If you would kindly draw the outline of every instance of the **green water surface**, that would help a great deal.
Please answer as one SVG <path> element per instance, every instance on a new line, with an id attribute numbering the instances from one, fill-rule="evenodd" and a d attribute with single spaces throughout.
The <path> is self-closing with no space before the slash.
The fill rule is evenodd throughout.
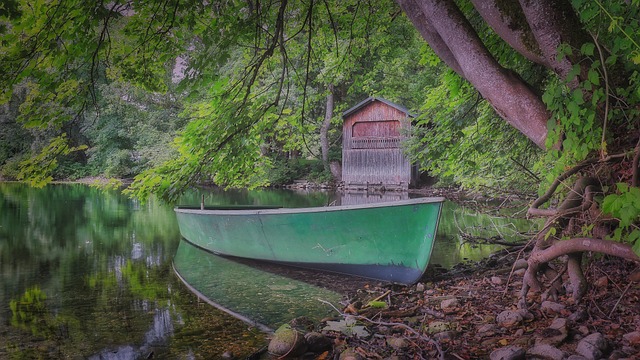
<path id="1" fill-rule="evenodd" d="M 0 183 L 0 359 L 218 359 L 227 350 L 241 358 L 248 356 L 266 344 L 266 335 L 257 328 L 211 306 L 210 302 L 242 315 L 247 319 L 274 328 L 294 317 L 304 315 L 317 319 L 331 314 L 332 310 L 323 301 L 337 304 L 348 290 L 354 291 L 359 285 L 345 278 L 306 275 L 307 279 L 319 280 L 311 284 L 303 278 L 291 279 L 286 273 L 299 273 L 294 269 L 279 274 L 200 252 L 181 243 L 173 207 L 152 200 L 144 205 L 123 196 L 118 191 L 107 192 L 78 184 L 56 184 L 38 190 L 18 183 Z M 480 259 L 497 247 L 478 247 L 464 242 L 461 232 L 479 233 L 491 236 L 498 233 L 508 238 L 532 226 L 527 222 L 477 214 L 446 202 L 431 262 L 447 267 L 466 259 Z M 199 204 L 202 193 L 209 205 L 249 204 L 305 207 L 359 201 L 325 192 L 261 191 L 223 191 L 214 189 L 185 195 L 182 204 Z M 173 257 L 179 270 L 190 285 L 209 301 L 200 300 L 174 273 Z M 321 280 L 342 284 L 337 288 L 323 285 Z"/>

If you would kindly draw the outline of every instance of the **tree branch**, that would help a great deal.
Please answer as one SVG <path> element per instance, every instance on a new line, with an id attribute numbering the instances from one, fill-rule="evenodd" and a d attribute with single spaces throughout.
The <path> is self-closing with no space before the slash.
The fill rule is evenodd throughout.
<path id="1" fill-rule="evenodd" d="M 560 256 L 581 252 L 595 252 L 618 257 L 631 261 L 640 262 L 640 257 L 634 253 L 631 245 L 603 239 L 582 237 L 558 241 L 551 246 L 543 250 L 535 251 L 531 254 L 529 261 L 530 265 L 533 262 L 540 264 L 550 261 Z"/>

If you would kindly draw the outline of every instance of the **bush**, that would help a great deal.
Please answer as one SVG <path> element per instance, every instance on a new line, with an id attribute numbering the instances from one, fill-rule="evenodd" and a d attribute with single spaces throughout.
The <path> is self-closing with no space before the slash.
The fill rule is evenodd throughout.
<path id="1" fill-rule="evenodd" d="M 322 161 L 315 159 L 277 159 L 273 161 L 273 166 L 268 174 L 269 183 L 273 185 L 285 185 L 293 183 L 294 180 L 307 180 L 320 183 L 321 182 L 327 182 L 332 180 L 332 175 L 324 171 Z"/>

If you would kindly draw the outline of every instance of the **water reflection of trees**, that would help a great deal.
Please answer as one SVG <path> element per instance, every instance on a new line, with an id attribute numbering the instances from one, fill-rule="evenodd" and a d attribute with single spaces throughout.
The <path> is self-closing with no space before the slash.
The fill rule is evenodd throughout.
<path id="1" fill-rule="evenodd" d="M 431 262 L 447 267 L 469 260 L 479 260 L 504 247 L 497 245 L 481 245 L 468 241 L 469 236 L 484 239 L 499 238 L 507 242 L 513 242 L 528 238 L 529 233 L 537 228 L 538 224 L 526 219 L 492 215 L 480 213 L 475 210 L 463 207 L 452 202 L 445 202 L 438 230 L 437 237 Z"/>

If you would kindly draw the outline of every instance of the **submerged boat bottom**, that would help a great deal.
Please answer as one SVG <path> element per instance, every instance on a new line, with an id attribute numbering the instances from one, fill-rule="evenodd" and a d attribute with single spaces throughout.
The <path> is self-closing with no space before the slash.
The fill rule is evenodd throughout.
<path id="1" fill-rule="evenodd" d="M 259 259 L 254 259 L 234 256 L 216 252 L 194 243 L 183 237 L 184 241 L 209 253 L 231 259 L 248 260 L 275 264 L 299 268 L 316 270 L 342 274 L 350 276 L 357 276 L 377 280 L 409 285 L 418 281 L 424 273 L 421 270 L 393 264 L 388 265 L 374 264 L 352 264 L 330 263 L 293 262 L 283 261 L 278 261 Z"/>

